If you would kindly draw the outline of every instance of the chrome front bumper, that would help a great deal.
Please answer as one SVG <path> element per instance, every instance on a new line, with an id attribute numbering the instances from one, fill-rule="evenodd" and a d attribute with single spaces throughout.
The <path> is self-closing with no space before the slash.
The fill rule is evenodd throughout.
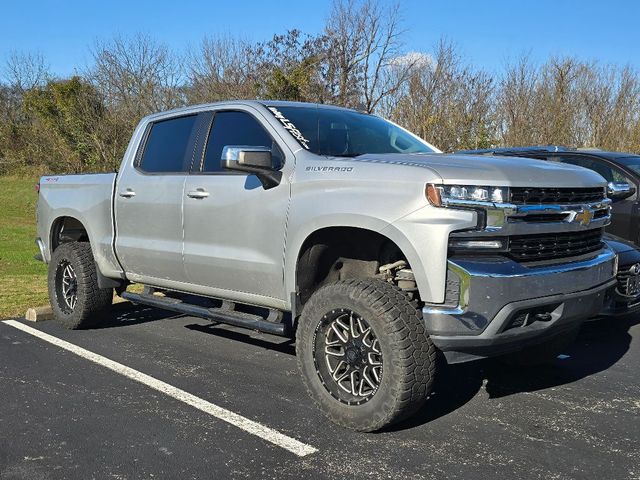
<path id="1" fill-rule="evenodd" d="M 592 258 L 558 265 L 529 267 L 501 256 L 479 259 L 453 257 L 448 260 L 447 293 L 446 305 L 426 305 L 423 309 L 423 317 L 428 331 L 434 343 L 446 354 L 450 361 L 463 361 L 506 353 L 520 349 L 530 343 L 535 343 L 574 327 L 586 319 L 597 314 L 602 309 L 607 289 L 616 283 L 616 256 L 608 247 Z"/>

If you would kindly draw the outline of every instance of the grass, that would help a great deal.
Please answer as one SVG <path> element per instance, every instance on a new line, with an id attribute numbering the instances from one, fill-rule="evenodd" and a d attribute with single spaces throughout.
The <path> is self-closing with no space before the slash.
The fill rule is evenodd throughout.
<path id="1" fill-rule="evenodd" d="M 0 318 L 23 316 L 27 308 L 48 303 L 46 272 L 46 266 L 32 257 L 39 252 L 33 240 L 36 236 L 35 211 L 37 196 L 33 186 L 38 180 L 33 178 L 0 177 Z"/>

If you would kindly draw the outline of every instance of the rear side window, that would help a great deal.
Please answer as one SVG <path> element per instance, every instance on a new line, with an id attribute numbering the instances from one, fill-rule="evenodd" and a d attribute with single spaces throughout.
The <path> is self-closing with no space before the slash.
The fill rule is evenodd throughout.
<path id="1" fill-rule="evenodd" d="M 280 169 L 283 160 L 281 151 L 270 135 L 258 121 L 248 113 L 239 111 L 222 111 L 215 114 L 207 144 L 202 172 L 214 172 L 223 171 L 221 164 L 222 151 L 225 146 L 258 146 L 270 148 L 272 152 L 273 165 L 275 169 Z"/>
<path id="2" fill-rule="evenodd" d="M 188 161 L 191 157 L 191 152 L 186 151 L 191 144 L 190 139 L 196 123 L 197 115 L 190 115 L 161 121 L 153 123 L 145 144 L 144 151 L 139 163 L 139 168 L 146 172 L 157 173 L 185 172 L 189 169 Z"/>

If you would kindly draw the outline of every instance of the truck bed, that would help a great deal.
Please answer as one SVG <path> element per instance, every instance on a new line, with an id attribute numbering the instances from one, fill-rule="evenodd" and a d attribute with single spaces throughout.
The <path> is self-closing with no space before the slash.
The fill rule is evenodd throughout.
<path id="1" fill-rule="evenodd" d="M 115 234 L 113 218 L 113 196 L 116 177 L 116 173 L 99 173 L 96 174 L 60 175 L 44 176 L 40 178 L 40 192 L 37 211 L 38 232 L 51 232 L 53 225 L 64 217 L 70 217 L 79 221 L 85 226 L 91 243 L 95 259 L 100 269 L 105 275 L 114 274 L 119 277 L 121 270 L 114 251 L 113 242 Z M 41 236 L 44 246 L 43 258 L 47 263 L 51 257 L 51 245 L 52 239 L 45 235 Z"/>

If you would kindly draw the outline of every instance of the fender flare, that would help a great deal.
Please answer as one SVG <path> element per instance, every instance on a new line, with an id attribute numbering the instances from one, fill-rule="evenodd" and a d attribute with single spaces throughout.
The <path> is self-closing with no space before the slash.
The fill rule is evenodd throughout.
<path id="1" fill-rule="evenodd" d="M 427 287 L 426 276 L 422 268 L 420 257 L 411 243 L 402 232 L 389 223 L 378 218 L 365 215 L 353 214 L 342 214 L 337 216 L 331 215 L 316 218 L 312 221 L 304 224 L 304 228 L 297 231 L 292 237 L 287 240 L 284 269 L 285 291 L 290 293 L 290 298 L 295 298 L 297 281 L 296 274 L 298 261 L 303 247 L 308 238 L 316 232 L 326 228 L 356 228 L 374 232 L 388 239 L 396 244 L 406 258 L 414 272 L 419 291 L 423 292 L 421 286 Z M 292 301 L 292 308 L 296 307 L 295 302 Z"/>

